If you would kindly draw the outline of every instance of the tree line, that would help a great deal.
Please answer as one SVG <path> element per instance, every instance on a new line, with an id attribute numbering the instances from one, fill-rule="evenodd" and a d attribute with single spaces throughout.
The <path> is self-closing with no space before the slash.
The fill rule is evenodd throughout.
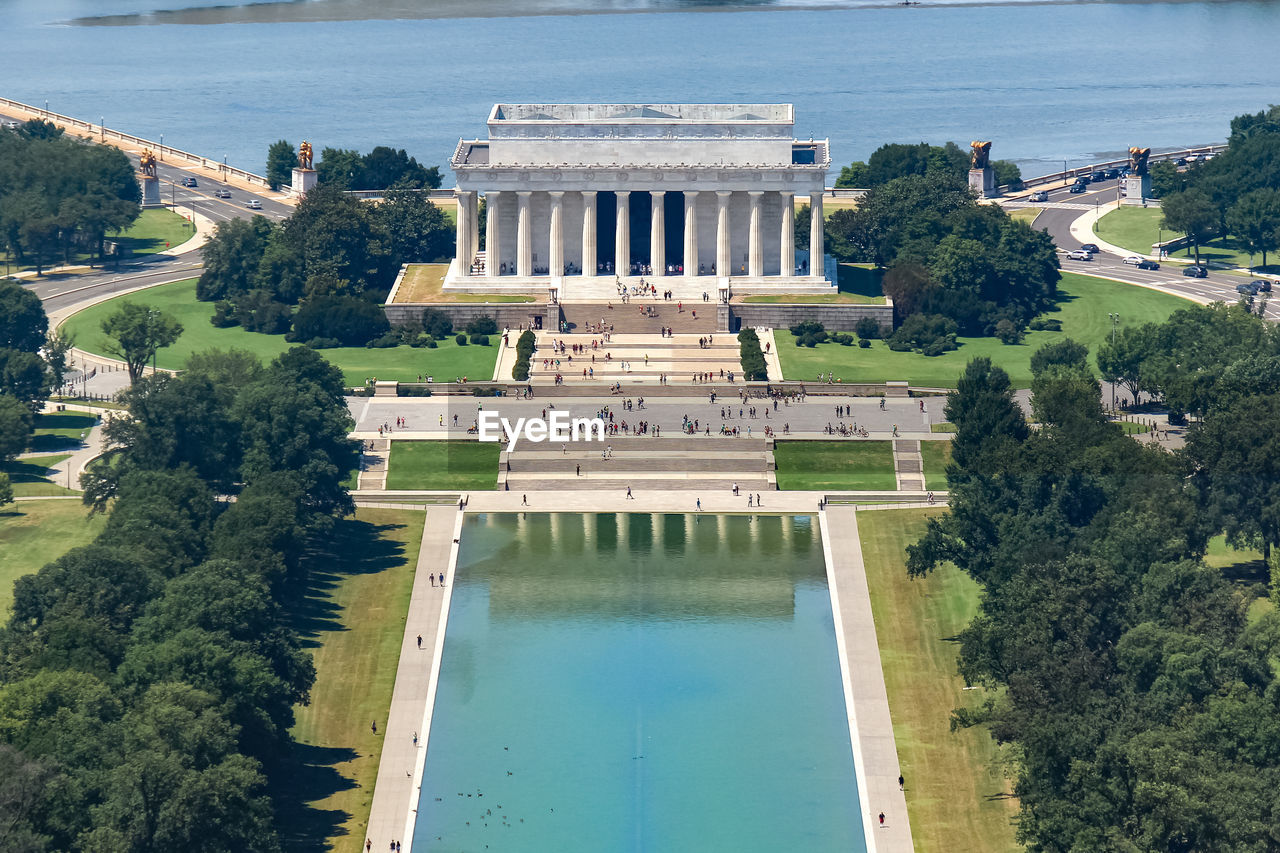
<path id="1" fill-rule="evenodd" d="M 291 340 L 329 346 L 362 345 L 385 334 L 389 328 L 381 306 L 402 264 L 448 260 L 453 254 L 454 231 L 443 213 L 420 193 L 393 190 L 377 205 L 357 200 L 331 185 L 320 185 L 308 193 L 292 215 L 278 225 L 263 217 L 222 222 L 201 251 L 205 264 L 197 285 L 197 299 L 215 302 L 214 326 L 239 325 L 250 331 L 289 335 Z"/>
<path id="2" fill-rule="evenodd" d="M 20 264 L 32 264 L 39 273 L 59 256 L 69 263 L 73 252 L 88 251 L 102 259 L 106 233 L 129 227 L 140 214 L 141 190 L 132 164 L 120 149 L 66 136 L 60 127 L 35 118 L 15 129 L 0 129 L 0 239 Z"/>
<path id="3" fill-rule="evenodd" d="M 908 175 L 921 175 L 939 174 L 966 180 L 971 163 L 971 155 L 954 142 L 948 141 L 942 146 L 934 146 L 924 142 L 914 144 L 886 143 L 872 153 L 867 162 L 857 161 L 842 167 L 835 184 L 837 188 L 869 189 Z M 1022 187 L 1020 168 L 1010 160 L 994 160 L 990 162 L 998 186 Z"/>
<path id="4" fill-rule="evenodd" d="M 403 149 L 395 149 L 385 146 L 377 146 L 364 155 L 353 149 L 324 148 L 316 165 L 318 183 L 331 185 L 344 190 L 431 189 L 441 187 L 442 177 L 438 166 L 425 167 Z M 270 145 L 268 149 L 266 175 L 270 187 L 273 191 L 291 183 L 293 168 L 298 165 L 297 149 L 290 141 L 282 139 Z"/>
<path id="5" fill-rule="evenodd" d="M 1278 515 L 1274 438 L 1265 446 L 1264 425 L 1280 411 L 1275 379 L 1239 385 L 1237 396 L 1223 393 L 1191 431 L 1186 450 L 1172 453 L 1128 438 L 1105 417 L 1086 347 L 1067 341 L 1040 350 L 1033 361 L 1032 426 L 1027 423 L 1007 375 L 987 359 L 972 360 L 946 403 L 946 416 L 957 426 L 948 478 L 950 513 L 930 521 L 926 534 L 908 549 L 908 571 L 921 576 L 948 560 L 984 585 L 980 611 L 960 636 L 959 669 L 966 680 L 993 688 L 983 706 L 953 711 L 952 726 L 987 725 L 994 739 L 1013 746 L 1018 840 L 1032 853 L 1096 850 L 1229 853 L 1274 850 L 1280 817 L 1280 714 L 1276 707 L 1280 620 L 1274 611 L 1250 615 L 1251 597 L 1203 562 L 1209 537 L 1225 528 L 1238 544 L 1258 544 L 1275 533 L 1251 525 Z"/>
<path id="6" fill-rule="evenodd" d="M 1267 255 L 1280 249 L 1280 106 L 1274 105 L 1263 111 L 1232 118 L 1227 149 L 1212 160 L 1193 163 L 1180 173 L 1172 162 L 1157 163 L 1151 167 L 1152 193 L 1161 200 L 1164 228 L 1184 234 L 1192 245 L 1198 264 L 1200 246 L 1220 235 L 1230 235 L 1236 248 L 1261 257 L 1263 266 L 1267 266 Z"/>
<path id="7" fill-rule="evenodd" d="M 358 460 L 339 373 L 312 350 L 298 346 L 264 366 L 250 353 L 211 351 L 193 356 L 181 376 L 148 375 L 121 396 L 128 412 L 105 426 L 107 453 L 84 477 L 86 504 L 108 516 L 101 536 L 15 583 L 13 614 L 0 634 L 0 846 L 7 851 L 278 851 L 280 844 L 267 782 L 281 773 L 292 747 L 293 707 L 308 700 L 315 668 L 282 610 L 281 599 L 306 581 L 306 549 L 328 538 L 336 520 L 353 509 L 342 481 Z"/>

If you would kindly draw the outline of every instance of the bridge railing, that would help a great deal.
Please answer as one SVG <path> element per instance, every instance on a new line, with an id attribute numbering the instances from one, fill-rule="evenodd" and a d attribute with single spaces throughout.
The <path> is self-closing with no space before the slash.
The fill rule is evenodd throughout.
<path id="1" fill-rule="evenodd" d="M 223 176 L 237 179 L 254 186 L 269 188 L 269 183 L 265 177 L 180 149 L 85 121 L 77 118 L 56 113 L 43 108 L 0 97 L 0 107 L 14 108 L 52 122 L 87 131 L 102 141 L 115 140 L 141 147 L 152 149 L 163 162 L 167 154 L 170 160 L 179 160 L 191 165 L 217 171 Z"/>

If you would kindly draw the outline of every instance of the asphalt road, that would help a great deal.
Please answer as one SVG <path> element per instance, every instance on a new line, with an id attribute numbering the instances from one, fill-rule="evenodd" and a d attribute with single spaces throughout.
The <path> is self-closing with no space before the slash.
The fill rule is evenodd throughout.
<path id="1" fill-rule="evenodd" d="M 1240 298 L 1235 286 L 1249 279 L 1243 275 L 1211 270 L 1207 278 L 1199 279 L 1183 276 L 1183 264 L 1163 262 L 1159 270 L 1141 270 L 1121 262 L 1129 253 L 1119 255 L 1102 252 L 1095 254 L 1091 261 L 1075 261 L 1067 258 L 1066 253 L 1083 245 L 1071 233 L 1071 225 L 1079 216 L 1100 205 L 1115 201 L 1118 197 L 1118 179 L 1090 185 L 1085 193 L 1071 194 L 1066 188 L 1049 191 L 1049 202 L 1034 203 L 1026 202 L 1005 203 L 1006 208 L 1033 207 L 1044 208 L 1034 221 L 1034 227 L 1047 230 L 1061 251 L 1060 262 L 1064 271 L 1098 275 L 1127 282 L 1152 286 L 1175 295 L 1235 303 Z M 1268 305 L 1266 315 L 1270 319 L 1280 321 L 1280 300 L 1271 300 Z"/>

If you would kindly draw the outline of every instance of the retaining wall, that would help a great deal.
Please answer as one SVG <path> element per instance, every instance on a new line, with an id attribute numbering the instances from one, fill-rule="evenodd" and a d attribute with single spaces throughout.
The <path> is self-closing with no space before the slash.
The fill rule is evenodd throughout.
<path id="1" fill-rule="evenodd" d="M 449 316 L 455 328 L 461 330 L 472 320 L 486 316 L 493 318 L 500 330 L 506 328 L 519 330 L 530 327 L 532 317 L 542 318 L 542 328 L 555 331 L 558 327 L 560 311 L 559 304 L 534 303 L 398 303 L 383 305 L 387 317 L 392 326 L 402 325 L 419 320 L 426 309 L 435 309 Z"/>
<path id="2" fill-rule="evenodd" d="M 893 332 L 893 306 L 889 304 L 882 305 L 868 304 L 844 305 L 812 304 L 775 304 L 733 303 L 729 307 L 734 322 L 730 328 L 753 327 L 787 328 L 803 321 L 812 320 L 821 323 L 827 331 L 852 332 L 861 318 L 868 317 L 875 319 L 885 333 Z"/>

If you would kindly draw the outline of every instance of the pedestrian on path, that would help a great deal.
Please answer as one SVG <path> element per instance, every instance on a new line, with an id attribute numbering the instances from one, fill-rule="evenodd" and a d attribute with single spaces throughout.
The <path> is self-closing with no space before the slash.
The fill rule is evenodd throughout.
<path id="1" fill-rule="evenodd" d="M 415 747 L 418 743 L 418 735 L 416 731 L 414 731 L 412 737 L 412 742 Z"/>
<path id="2" fill-rule="evenodd" d="M 756 495 L 756 506 L 757 508 L 763 505 L 762 504 L 761 496 L 758 492 Z"/>
<path id="3" fill-rule="evenodd" d="M 879 812 L 879 824 L 883 827 L 885 823 L 885 817 L 886 817 L 884 812 Z"/>
<path id="4" fill-rule="evenodd" d="M 420 634 L 418 635 L 417 636 L 417 646 L 419 650 L 422 648 L 422 635 Z"/>
<path id="5" fill-rule="evenodd" d="M 522 494 L 522 505 L 527 506 L 528 506 L 527 496 L 526 494 Z"/>
<path id="6" fill-rule="evenodd" d="M 371 722 L 371 731 L 376 735 L 377 731 L 376 720 Z"/>
<path id="7" fill-rule="evenodd" d="M 630 500 L 633 499 L 632 491 L 630 486 L 628 486 L 626 492 L 626 499 Z"/>
<path id="8" fill-rule="evenodd" d="M 431 586 L 434 587 L 436 586 L 436 575 L 433 573 L 429 573 L 429 577 L 431 582 Z"/>
<path id="9" fill-rule="evenodd" d="M 696 508 L 699 512 L 702 510 L 700 498 L 696 500 Z"/>
<path id="10" fill-rule="evenodd" d="M 905 791 L 905 782 L 904 778 L 901 774 L 898 778 L 898 783 L 901 791 Z"/>
<path id="11" fill-rule="evenodd" d="M 439 575 L 440 586 L 443 587 L 445 586 L 445 574 L 442 570 Z"/>

